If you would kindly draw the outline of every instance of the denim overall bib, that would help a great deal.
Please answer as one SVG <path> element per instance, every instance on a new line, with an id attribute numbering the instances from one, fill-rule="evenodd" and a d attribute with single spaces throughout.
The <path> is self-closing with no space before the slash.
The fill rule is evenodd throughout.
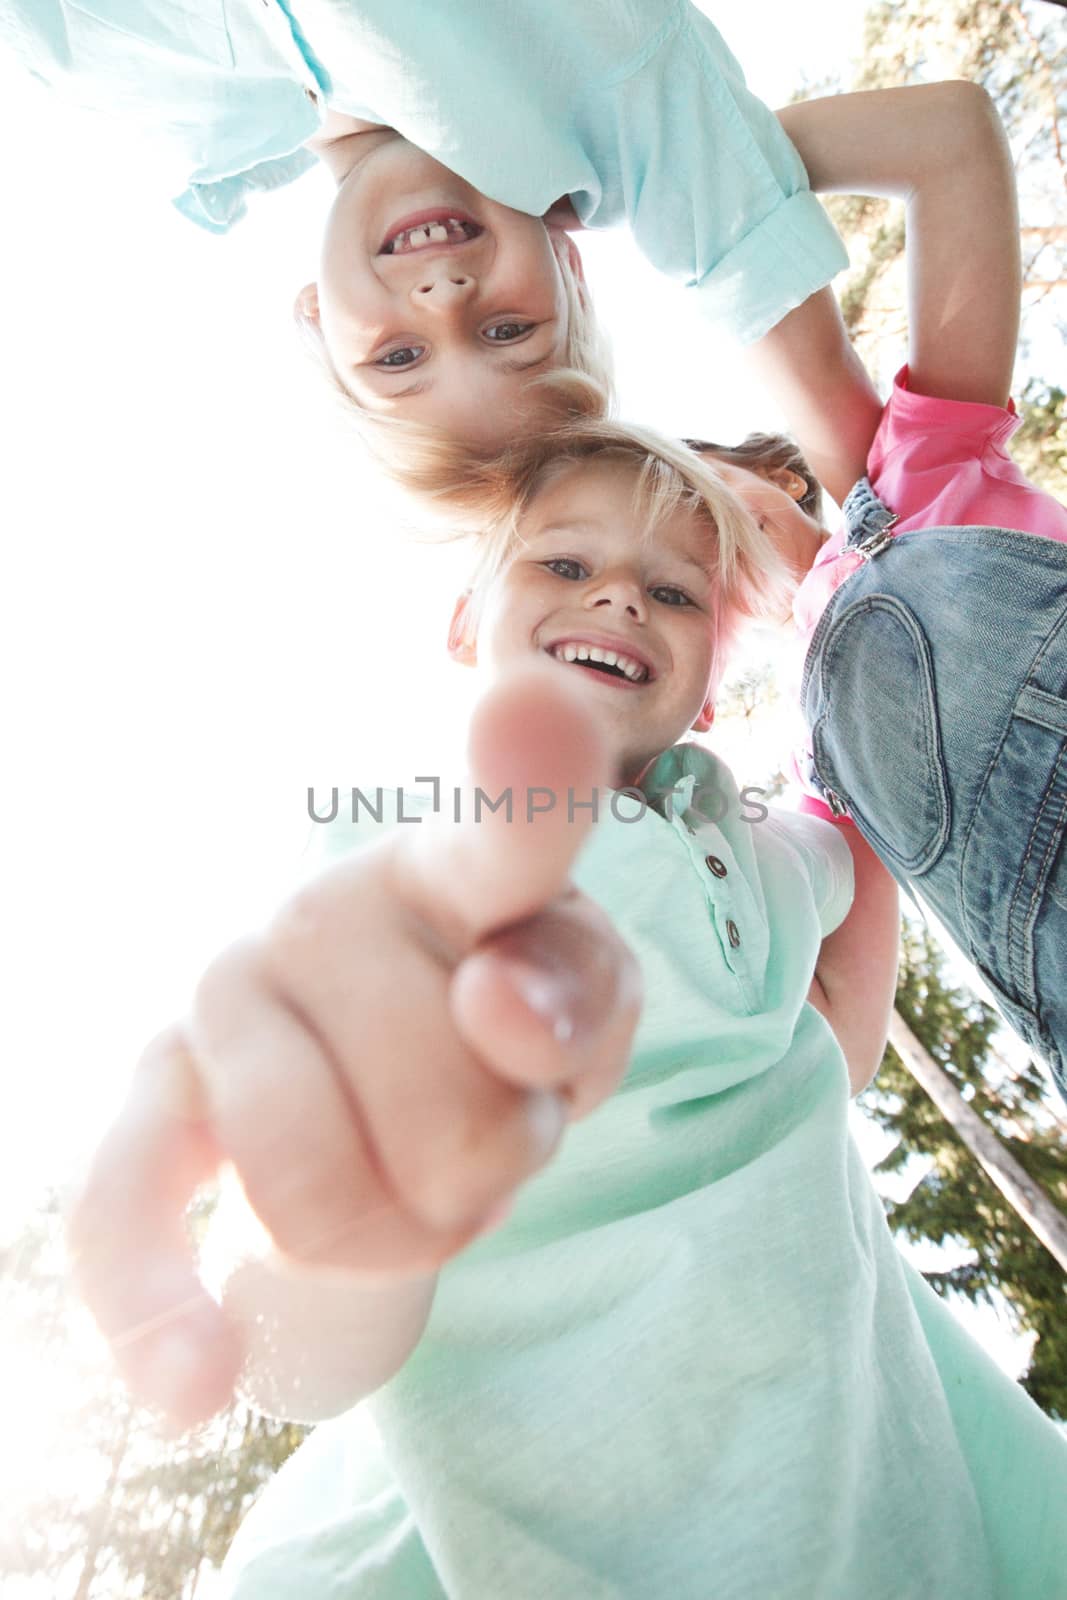
<path id="1" fill-rule="evenodd" d="M 892 535 L 895 518 L 863 478 L 846 499 L 847 547 L 862 554 L 864 563 L 839 586 L 820 619 L 805 660 L 801 698 L 811 737 L 815 784 L 835 812 L 847 812 L 898 882 L 924 897 L 988 983 L 1007 1021 L 1047 1064 L 1067 1101 L 1067 649 L 1067 545 L 1031 534 L 986 527 L 937 528 Z"/>

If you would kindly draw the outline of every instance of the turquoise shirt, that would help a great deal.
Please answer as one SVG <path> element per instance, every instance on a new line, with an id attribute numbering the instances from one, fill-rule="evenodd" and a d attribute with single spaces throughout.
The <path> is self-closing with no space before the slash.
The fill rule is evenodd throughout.
<path id="1" fill-rule="evenodd" d="M 319 1428 L 268 1488 L 232 1547 L 222 1591 L 233 1600 L 546 1600 L 1005 1600 L 1058 1600 L 1067 1568 L 1067 1444 L 1018 1387 L 1002 1375 L 895 1250 L 879 1199 L 846 1127 L 849 1089 L 844 1059 L 824 1019 L 805 1001 L 821 939 L 842 921 L 851 899 L 851 856 L 830 824 L 746 805 L 725 768 L 699 747 L 681 746 L 661 757 L 648 786 L 660 810 L 621 800 L 594 828 L 575 880 L 607 910 L 641 961 L 647 998 L 629 1069 L 613 1096 L 569 1131 L 550 1166 L 522 1188 L 508 1222 L 444 1267 L 425 1336 L 400 1372 L 357 1411 Z M 320 832 L 327 856 L 346 854 L 376 829 L 339 820 Z"/>
<path id="2" fill-rule="evenodd" d="M 186 216 L 222 232 L 244 214 L 248 191 L 286 184 L 313 163 L 303 144 L 318 131 L 327 107 L 394 128 L 492 199 L 537 216 L 566 195 L 587 227 L 629 223 L 639 247 L 657 269 L 692 289 L 700 308 L 748 342 L 759 337 L 848 263 L 843 246 L 808 186 L 802 163 L 771 112 L 746 89 L 740 67 L 706 16 L 680 0 L 283 0 L 0 0 L 0 32 L 37 76 L 79 100 L 163 130 L 189 185 L 177 203 Z"/>

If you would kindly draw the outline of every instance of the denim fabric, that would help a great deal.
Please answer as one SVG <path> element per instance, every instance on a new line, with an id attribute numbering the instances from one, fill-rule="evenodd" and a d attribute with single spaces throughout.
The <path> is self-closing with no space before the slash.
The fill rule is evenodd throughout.
<path id="1" fill-rule="evenodd" d="M 986 527 L 924 529 L 892 537 L 892 516 L 863 479 L 845 503 L 850 545 L 869 558 L 837 589 L 815 631 L 805 664 L 801 701 L 812 735 L 815 775 L 831 799 L 846 805 L 861 831 L 901 884 L 922 894 L 988 982 L 1007 1021 L 1047 1064 L 1067 1101 L 1067 687 L 1067 546 L 1026 533 Z"/>

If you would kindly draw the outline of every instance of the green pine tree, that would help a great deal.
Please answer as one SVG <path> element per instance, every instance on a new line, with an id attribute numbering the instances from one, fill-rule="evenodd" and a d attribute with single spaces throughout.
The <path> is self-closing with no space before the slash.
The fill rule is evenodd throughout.
<path id="1" fill-rule="evenodd" d="M 905 1201 L 886 1203 L 891 1227 L 910 1240 L 967 1247 L 971 1257 L 959 1266 L 925 1274 L 935 1290 L 989 1303 L 1003 1295 L 1021 1329 L 1037 1335 L 1023 1386 L 1049 1414 L 1067 1421 L 1067 1280 L 1060 1266 L 1021 1220 L 890 1047 L 874 1084 L 860 1097 L 860 1107 L 896 1141 L 876 1170 L 896 1174 L 917 1158 L 930 1168 Z M 1061 1123 L 1048 1112 L 1046 1071 L 1029 1062 L 1021 1071 L 1012 1071 L 995 1055 L 994 1038 L 1000 1023 L 993 1009 L 946 981 L 943 955 L 929 934 L 906 927 L 896 1007 L 917 1037 L 1029 1175 L 1067 1216 L 1067 1144 Z"/>
<path id="2" fill-rule="evenodd" d="M 134 1404 L 101 1351 L 70 1282 L 59 1206 L 54 1195 L 46 1195 L 18 1238 L 0 1254 L 5 1336 L 10 1352 L 55 1374 L 48 1407 L 37 1422 L 42 1444 L 38 1464 L 5 1499 L 0 1526 L 0 1592 L 6 1591 L 5 1579 L 35 1579 L 49 1600 L 193 1600 L 203 1566 L 218 1566 L 253 1498 L 306 1434 L 307 1428 L 262 1417 L 240 1404 L 180 1440 L 169 1437 L 156 1417 Z M 193 1217 L 194 1227 L 203 1224 L 203 1203 Z"/>

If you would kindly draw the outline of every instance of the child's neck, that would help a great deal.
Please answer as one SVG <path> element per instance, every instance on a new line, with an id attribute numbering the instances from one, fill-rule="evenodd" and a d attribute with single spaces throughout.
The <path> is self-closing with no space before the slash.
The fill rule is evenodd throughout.
<path id="1" fill-rule="evenodd" d="M 395 130 L 383 125 L 361 121 L 331 109 L 315 136 L 307 141 L 305 147 L 318 157 L 330 171 L 339 186 L 359 160 L 388 139 L 400 137 Z"/>
<path id="2" fill-rule="evenodd" d="M 647 760 L 644 764 L 636 768 L 631 768 L 633 776 L 627 776 L 624 770 L 616 785 L 616 789 L 633 789 L 645 793 L 644 785 L 665 751 L 660 751 Z"/>

